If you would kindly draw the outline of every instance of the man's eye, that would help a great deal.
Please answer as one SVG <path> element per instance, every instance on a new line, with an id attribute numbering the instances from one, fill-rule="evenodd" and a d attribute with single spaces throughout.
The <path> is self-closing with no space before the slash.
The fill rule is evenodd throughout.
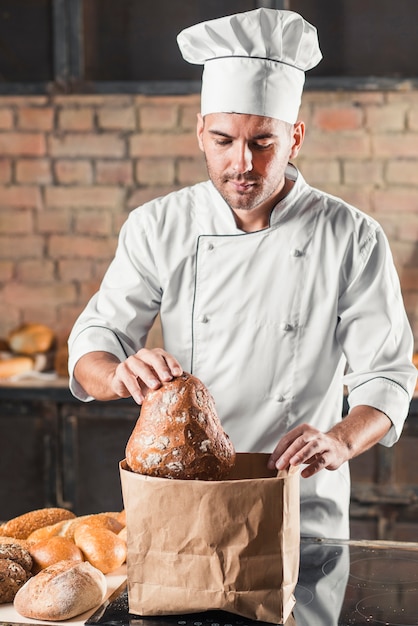
<path id="1" fill-rule="evenodd" d="M 228 145 L 232 142 L 230 140 L 226 139 L 218 139 L 216 140 L 215 141 L 216 145 L 218 145 L 223 146 Z"/>
<path id="2" fill-rule="evenodd" d="M 265 144 L 267 143 L 255 143 L 253 147 L 257 150 L 265 150 L 271 147 L 271 143 Z"/>

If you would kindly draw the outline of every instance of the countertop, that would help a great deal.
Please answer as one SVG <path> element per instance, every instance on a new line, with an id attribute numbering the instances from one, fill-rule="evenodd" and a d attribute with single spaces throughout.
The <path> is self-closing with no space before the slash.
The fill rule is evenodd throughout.
<path id="1" fill-rule="evenodd" d="M 301 564 L 299 578 L 295 592 L 296 602 L 293 614 L 285 626 L 358 626 L 368 624 L 384 624 L 388 626 L 405 626 L 418 625 L 418 543 L 375 541 L 340 541 L 329 539 L 303 538 L 301 542 Z M 125 584 L 125 571 L 123 567 L 107 577 L 108 583 L 107 599 L 102 606 L 64 623 L 73 626 L 81 626 L 86 623 L 90 626 L 260 626 L 263 622 L 254 622 L 238 616 L 218 611 L 208 611 L 204 613 L 169 616 L 143 617 L 129 614 Z M 28 620 L 18 615 L 11 605 L 2 605 L 0 609 L 0 626 L 8 624 L 48 624 L 52 626 L 57 623 Z"/>

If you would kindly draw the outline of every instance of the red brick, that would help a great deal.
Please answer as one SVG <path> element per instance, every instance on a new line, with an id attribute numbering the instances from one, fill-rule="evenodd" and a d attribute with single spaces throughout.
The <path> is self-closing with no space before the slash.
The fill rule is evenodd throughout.
<path id="1" fill-rule="evenodd" d="M 131 160 L 98 160 L 96 163 L 96 183 L 100 184 L 117 185 L 130 185 L 133 181 L 133 165 Z"/>
<path id="2" fill-rule="evenodd" d="M 54 165 L 54 170 L 57 182 L 67 185 L 70 184 L 90 184 L 93 180 L 93 172 L 92 163 L 87 160 L 67 160 L 63 159 L 61 160 L 57 160 Z"/>
<path id="3" fill-rule="evenodd" d="M 140 206 L 145 203 L 158 197 L 163 196 L 167 194 L 180 188 L 180 185 L 170 185 L 168 186 L 161 186 L 149 187 L 137 189 L 128 197 L 126 205 L 128 209 L 132 209 Z"/>
<path id="4" fill-rule="evenodd" d="M 0 259 L 15 259 L 19 260 L 25 258 L 42 258 L 44 253 L 44 238 L 37 235 L 27 236 L 17 235 L 9 236 L 0 236 Z"/>
<path id="5" fill-rule="evenodd" d="M 84 133 L 83 135 L 71 134 L 51 136 L 49 140 L 49 148 L 50 156 L 57 157 L 103 157 L 116 158 L 125 156 L 125 142 L 119 135 L 111 133 L 96 134 Z"/>
<path id="6" fill-rule="evenodd" d="M 413 290 L 418 290 L 418 267 L 404 267 L 400 274 L 400 278 L 402 290 L 406 291 Z"/>
<path id="7" fill-rule="evenodd" d="M 418 213 L 418 195 L 416 190 L 402 189 L 393 189 L 378 189 L 373 192 L 373 207 L 376 212 L 392 212 L 396 211 L 398 213 Z"/>
<path id="8" fill-rule="evenodd" d="M 144 185 L 164 185 L 174 183 L 175 179 L 175 162 L 173 158 L 145 158 L 143 159 L 139 159 L 136 165 L 136 179 L 139 184 Z"/>
<path id="9" fill-rule="evenodd" d="M 45 189 L 45 196 L 46 206 L 50 208 L 63 208 L 67 207 L 82 208 L 90 207 L 95 208 L 106 208 L 117 209 L 122 206 L 124 199 L 124 189 L 119 187 L 106 187 L 108 186 L 98 187 L 73 186 L 69 187 L 49 187 Z"/>
<path id="10" fill-rule="evenodd" d="M 131 106 L 129 107 L 117 108 L 105 107 L 98 110 L 97 115 L 99 128 L 102 128 L 106 130 L 136 130 L 136 110 Z"/>
<path id="11" fill-rule="evenodd" d="M 13 129 L 14 125 L 14 118 L 12 109 L 6 108 L 0 108 L 0 129 L 3 130 L 9 130 Z"/>
<path id="12" fill-rule="evenodd" d="M 0 296 L 0 337 L 5 338 L 11 330 L 17 327 L 21 322 L 20 311 L 15 307 L 11 307 L 8 303 L 7 305 L 3 304 Z M 1 290 L 0 295 L 1 297 Z"/>
<path id="13" fill-rule="evenodd" d="M 407 105 L 403 104 L 395 104 L 391 105 L 366 107 L 366 127 L 370 128 L 373 132 L 392 131 L 401 131 L 405 128 L 406 120 Z"/>
<path id="14" fill-rule="evenodd" d="M 46 259 L 35 260 L 31 259 L 32 260 L 24 260 L 17 263 L 17 269 L 16 276 L 19 282 L 42 283 L 46 283 L 53 282 L 54 278 L 54 261 Z"/>
<path id="15" fill-rule="evenodd" d="M 63 259 L 58 261 L 58 272 L 59 278 L 65 282 L 75 280 L 80 281 L 89 280 L 93 275 L 93 262 L 89 259 L 80 259 Z"/>
<path id="16" fill-rule="evenodd" d="M 358 158 L 363 159 L 371 156 L 371 147 L 369 137 L 364 133 L 360 131 L 353 131 L 349 133 L 341 133 L 329 134 L 311 130 L 310 132 L 308 131 L 303 145 L 301 155 L 304 158 L 316 159 L 325 158 L 329 159 L 338 158 Z"/>
<path id="17" fill-rule="evenodd" d="M 418 186 L 418 153 L 417 155 L 417 159 L 409 159 L 389 160 L 386 165 L 386 178 L 388 183 Z"/>
<path id="18" fill-rule="evenodd" d="M 414 242 L 418 242 L 418 206 L 417 208 L 416 215 L 408 215 L 403 217 L 400 221 L 399 230 L 399 239 L 406 242 L 410 241 Z M 416 286 L 418 290 L 418 281 Z"/>
<path id="19" fill-rule="evenodd" d="M 356 130 L 361 128 L 363 120 L 363 113 L 361 109 L 353 107 L 316 107 L 313 116 L 313 124 L 321 130 L 328 131 L 337 131 Z"/>
<path id="20" fill-rule="evenodd" d="M 52 257 L 60 259 L 71 258 L 112 259 L 116 246 L 116 239 L 110 238 L 83 237 L 65 236 L 55 235 L 57 236 L 51 236 L 49 243 L 49 253 Z"/>
<path id="21" fill-rule="evenodd" d="M 91 235 L 108 236 L 112 234 L 112 217 L 110 212 L 102 210 L 103 211 L 93 210 L 86 211 L 78 211 L 75 217 L 75 233 L 83 235 Z"/>
<path id="22" fill-rule="evenodd" d="M 179 108 L 177 104 L 170 105 L 162 104 L 154 104 L 152 105 L 142 105 L 139 112 L 140 126 L 142 130 L 146 131 L 153 130 L 162 131 L 175 129 L 178 124 L 179 116 Z"/>
<path id="23" fill-rule="evenodd" d="M 337 161 L 325 160 L 315 160 L 301 159 L 299 166 L 304 178 L 311 184 L 317 186 L 323 183 L 328 183 L 337 184 L 341 183 L 341 175 L 339 163 Z"/>
<path id="24" fill-rule="evenodd" d="M 18 132 L 20 133 L 8 132 L 2 132 L 0 135 L 0 152 L 2 155 L 23 156 L 43 156 L 46 152 L 45 134 L 40 133 Z"/>
<path id="25" fill-rule="evenodd" d="M 4 260 L 0 260 L 0 282 L 5 282 L 10 280 L 13 278 L 14 274 L 15 263 L 12 261 Z"/>
<path id="26" fill-rule="evenodd" d="M 12 173 L 12 164 L 10 159 L 6 158 L 0 158 L 0 182 L 3 183 L 7 183 L 11 181 Z"/>
<path id="27" fill-rule="evenodd" d="M 47 210 L 49 209 L 37 212 L 36 225 L 37 232 L 47 234 L 56 234 L 67 233 L 70 231 L 72 220 L 72 216 L 71 211 L 67 209 Z"/>
<path id="28" fill-rule="evenodd" d="M 18 208 L 40 208 L 42 205 L 42 200 L 39 188 L 35 186 L 11 186 L 9 187 L 0 187 L 0 206 Z"/>
<path id="29" fill-rule="evenodd" d="M 63 303 L 68 302 L 70 303 L 74 301 L 76 296 L 76 288 L 72 283 L 55 282 L 48 285 L 25 283 L 12 283 L 5 286 L 2 292 L 2 299 L 4 303 L 17 307 L 33 307 L 35 303 L 39 303 L 39 310 L 46 312 L 49 307 L 59 306 Z"/>
<path id="30" fill-rule="evenodd" d="M 207 180 L 208 176 L 205 160 L 204 160 L 203 155 L 201 158 L 191 159 L 179 159 L 177 165 L 177 176 L 178 182 L 182 185 L 189 185 L 203 180 Z"/>
<path id="31" fill-rule="evenodd" d="M 343 162 L 343 174 L 345 183 L 351 185 L 364 185 L 365 187 L 369 187 L 373 185 L 382 185 L 384 177 L 384 166 L 383 161 L 368 159 L 366 160 L 348 160 Z"/>
<path id="32" fill-rule="evenodd" d="M 189 156 L 196 156 L 200 153 L 195 133 L 173 134 L 156 134 L 137 134 L 132 136 L 130 142 L 130 154 L 134 157 L 166 157 Z"/>
<path id="33" fill-rule="evenodd" d="M 18 109 L 18 127 L 24 130 L 40 130 L 45 131 L 52 130 L 54 123 L 54 109 L 51 107 L 22 107 Z"/>
<path id="34" fill-rule="evenodd" d="M 52 182 L 51 164 L 49 160 L 44 158 L 38 159 L 22 159 L 17 161 L 16 166 L 16 178 L 18 183 L 25 183 L 48 184 Z"/>
<path id="35" fill-rule="evenodd" d="M 408 118 L 408 128 L 413 131 L 418 131 L 418 107 L 415 107 L 409 111 Z"/>
<path id="36" fill-rule="evenodd" d="M 418 133 L 414 134 L 398 133 L 386 133 L 388 134 L 383 134 L 372 136 L 372 142 L 373 154 L 380 158 L 384 157 L 395 158 L 416 158 L 418 154 Z"/>
<path id="37" fill-rule="evenodd" d="M 58 124 L 60 129 L 74 131 L 92 131 L 94 126 L 94 120 L 93 109 L 84 107 L 85 108 L 75 108 L 73 109 L 69 108 L 63 109 L 59 111 Z"/>
<path id="38" fill-rule="evenodd" d="M 190 105 L 188 106 L 182 106 L 180 110 L 180 125 L 183 130 L 194 131 L 196 130 L 197 122 L 197 115 L 200 111 L 200 105 Z"/>
<path id="39" fill-rule="evenodd" d="M 17 210 L 3 209 L 0 213 L 0 234 L 22 234 L 31 233 L 33 230 L 33 222 L 32 211 L 28 210 Z"/>

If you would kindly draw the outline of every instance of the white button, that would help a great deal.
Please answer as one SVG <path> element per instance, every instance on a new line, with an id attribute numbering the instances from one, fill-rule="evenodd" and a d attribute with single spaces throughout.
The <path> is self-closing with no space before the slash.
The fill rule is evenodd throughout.
<path id="1" fill-rule="evenodd" d="M 289 331 L 293 330 L 293 326 L 289 323 L 287 322 L 283 322 L 280 324 L 280 328 L 284 331 Z"/>
<path id="2" fill-rule="evenodd" d="M 280 403 L 285 401 L 285 397 L 281 394 L 278 394 L 275 398 L 277 402 L 279 402 Z"/>
<path id="3" fill-rule="evenodd" d="M 212 243 L 208 243 L 207 245 L 207 249 L 210 251 L 214 249 L 214 245 Z"/>
<path id="4" fill-rule="evenodd" d="M 291 255 L 295 257 L 300 257 L 304 254 L 302 250 L 295 248 L 291 250 Z"/>
<path id="5" fill-rule="evenodd" d="M 208 322 L 209 320 L 207 316 L 205 315 L 201 315 L 198 320 L 199 322 L 204 324 Z"/>

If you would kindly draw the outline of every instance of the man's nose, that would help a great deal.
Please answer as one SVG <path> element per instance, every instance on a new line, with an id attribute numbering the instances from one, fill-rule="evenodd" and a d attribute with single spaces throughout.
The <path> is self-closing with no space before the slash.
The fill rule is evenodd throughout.
<path id="1" fill-rule="evenodd" d="M 234 149 L 233 162 L 233 168 L 235 172 L 240 173 L 244 173 L 252 170 L 253 165 L 252 162 L 252 152 L 247 144 L 237 144 Z"/>

